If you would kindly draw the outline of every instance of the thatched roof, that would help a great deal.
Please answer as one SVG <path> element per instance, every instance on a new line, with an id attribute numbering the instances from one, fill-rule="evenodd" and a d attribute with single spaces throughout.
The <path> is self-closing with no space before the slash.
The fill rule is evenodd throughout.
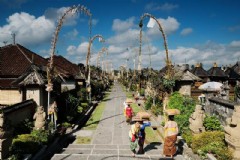
<path id="1" fill-rule="evenodd" d="M 198 64 L 198 65 L 195 66 L 191 71 L 193 74 L 199 77 L 204 78 L 209 76 L 207 71 L 203 69 L 203 67 L 202 66 Z"/>
<path id="2" fill-rule="evenodd" d="M 185 81 L 201 81 L 202 79 L 192 73 L 188 70 L 184 70 L 186 71 L 180 71 L 176 72 L 174 76 L 176 79 L 176 80 Z"/>

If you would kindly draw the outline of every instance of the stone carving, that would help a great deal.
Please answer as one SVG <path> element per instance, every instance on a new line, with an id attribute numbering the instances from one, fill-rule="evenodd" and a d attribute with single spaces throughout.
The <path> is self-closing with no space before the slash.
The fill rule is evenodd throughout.
<path id="1" fill-rule="evenodd" d="M 227 126 L 224 127 L 225 135 L 225 139 L 228 144 L 228 147 L 233 150 L 234 158 L 239 159 L 240 159 L 240 126 L 240 106 L 236 106 L 235 105 L 234 110 L 232 117 L 227 119 Z"/>
<path id="2" fill-rule="evenodd" d="M 45 129 L 45 125 L 46 121 L 45 119 L 46 117 L 46 113 L 44 111 L 43 106 L 39 106 L 37 109 L 37 111 L 34 115 L 33 119 L 35 119 L 35 124 L 34 129 L 38 129 L 37 130 L 41 129 Z"/>
<path id="3" fill-rule="evenodd" d="M 191 115 L 189 119 L 190 125 L 189 127 L 194 134 L 197 134 L 205 131 L 205 126 L 204 128 L 203 123 L 205 116 L 205 114 L 203 110 L 202 109 L 201 105 L 196 105 L 195 110 L 192 115 Z"/>

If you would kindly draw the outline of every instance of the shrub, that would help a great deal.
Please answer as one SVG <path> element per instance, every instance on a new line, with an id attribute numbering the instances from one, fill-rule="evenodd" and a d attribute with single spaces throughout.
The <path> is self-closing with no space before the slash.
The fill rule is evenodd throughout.
<path id="1" fill-rule="evenodd" d="M 162 115 L 163 113 L 163 108 L 157 104 L 156 105 L 152 105 L 151 110 L 152 113 L 157 116 L 158 115 Z"/>
<path id="2" fill-rule="evenodd" d="M 191 146 L 193 137 L 193 135 L 190 129 L 189 130 L 185 130 L 182 134 L 182 137 L 186 142 L 189 146 Z"/>
<path id="3" fill-rule="evenodd" d="M 34 141 L 37 142 L 41 144 L 47 144 L 51 138 L 50 137 L 49 131 L 47 130 L 33 130 L 31 133 L 31 135 Z"/>
<path id="4" fill-rule="evenodd" d="M 196 103 L 195 100 L 190 97 L 187 97 L 183 96 L 178 92 L 174 92 L 170 97 L 168 105 L 168 108 L 172 108 L 179 109 L 181 113 L 180 115 L 176 115 L 175 118 L 175 120 L 178 124 L 180 133 L 184 132 L 185 129 L 186 131 L 189 127 L 189 118 L 193 112 L 195 108 Z"/>
<path id="5" fill-rule="evenodd" d="M 215 155 L 216 156 L 218 160 L 228 160 L 232 159 L 232 155 L 225 145 L 224 138 L 224 132 L 218 131 L 214 131 L 210 132 L 204 132 L 200 134 L 196 135 L 193 136 L 191 147 L 192 147 L 194 153 L 197 153 L 204 157 L 207 153 L 211 153 Z"/>
<path id="6" fill-rule="evenodd" d="M 34 141 L 34 139 L 31 134 L 23 134 L 18 136 L 16 137 L 18 138 L 13 139 L 12 145 L 10 150 L 11 152 L 11 154 L 16 155 L 29 154 L 34 153 L 40 148 L 40 144 L 38 142 Z"/>
<path id="7" fill-rule="evenodd" d="M 212 142 L 218 142 L 224 144 L 224 132 L 216 131 L 212 131 L 214 132 L 204 132 L 200 134 L 194 136 L 192 140 L 192 144 L 191 146 L 193 150 L 194 153 L 197 153 L 198 150 L 207 145 L 211 143 Z"/>
<path id="8" fill-rule="evenodd" d="M 145 109 L 148 110 L 151 108 L 153 99 L 151 98 L 153 97 L 148 97 L 145 103 Z"/>
<path id="9" fill-rule="evenodd" d="M 207 132 L 208 131 L 222 131 L 223 129 L 219 120 L 216 116 L 206 116 L 204 120 L 203 124 Z"/>

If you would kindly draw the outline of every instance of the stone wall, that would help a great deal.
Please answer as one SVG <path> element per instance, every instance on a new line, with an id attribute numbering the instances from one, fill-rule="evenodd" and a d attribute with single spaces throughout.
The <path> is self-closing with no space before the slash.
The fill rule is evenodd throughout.
<path id="1" fill-rule="evenodd" d="M 21 102 L 22 100 L 22 94 L 18 91 L 20 90 L 15 89 L 11 90 L 12 89 L 5 90 L 1 90 L 0 88 L 0 104 L 3 105 L 9 105 Z"/>
<path id="2" fill-rule="evenodd" d="M 234 110 L 234 106 L 238 105 L 237 104 L 217 97 L 211 97 L 206 101 L 208 101 L 204 107 L 203 107 L 205 111 L 206 114 L 209 115 L 213 116 L 213 115 L 217 116 L 220 121 L 222 125 L 226 125 L 227 124 L 226 120 L 232 116 Z"/>

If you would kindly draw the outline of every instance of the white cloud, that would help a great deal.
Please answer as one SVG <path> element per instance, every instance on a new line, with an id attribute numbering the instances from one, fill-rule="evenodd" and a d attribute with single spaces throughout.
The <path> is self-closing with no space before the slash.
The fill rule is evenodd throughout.
<path id="1" fill-rule="evenodd" d="M 1 27 L 0 28 L 0 33 L 10 33 L 8 34 L 15 33 L 16 35 L 16 43 L 19 43 L 25 45 L 34 45 L 44 43 L 48 40 L 50 44 L 50 40 L 53 34 L 54 29 L 55 27 L 53 22 L 47 19 L 46 18 L 45 16 L 41 16 L 37 18 L 36 17 L 24 12 L 20 12 L 22 13 L 16 13 L 12 15 L 7 18 L 7 24 Z M 4 41 L 7 37 L 8 39 L 10 35 L 0 36 L 0 41 Z"/>
<path id="2" fill-rule="evenodd" d="M 130 18 L 124 21 L 123 21 L 119 19 L 114 19 L 112 27 L 113 31 L 120 32 L 125 31 L 132 27 L 133 25 L 134 27 L 134 22 L 135 18 L 134 17 L 130 17 Z"/>
<path id="3" fill-rule="evenodd" d="M 117 44 L 119 46 L 125 46 L 126 48 L 130 46 L 138 40 L 139 34 L 139 30 L 134 29 L 130 29 L 124 32 L 119 33 L 114 36 L 109 38 L 107 41 L 107 43 L 112 44 Z"/>
<path id="4" fill-rule="evenodd" d="M 150 3 L 146 5 L 145 8 L 146 10 L 151 11 L 157 11 L 155 10 L 164 11 L 170 11 L 179 7 L 177 6 L 179 5 L 175 4 L 165 3 L 161 5 L 157 3 Z"/>
<path id="5" fill-rule="evenodd" d="M 74 55 L 77 53 L 77 47 L 72 45 L 70 45 L 70 47 L 69 45 L 67 49 L 66 52 L 67 50 L 67 55 L 71 55 L 69 56 Z"/>
<path id="6" fill-rule="evenodd" d="M 191 28 L 186 28 L 182 30 L 180 34 L 184 36 L 188 35 L 193 32 L 193 29 Z"/>
<path id="7" fill-rule="evenodd" d="M 159 18 L 158 21 L 159 21 L 161 26 L 162 26 L 164 33 L 168 35 L 174 32 L 179 28 L 180 24 L 174 17 L 169 17 L 166 19 Z M 160 26 L 156 25 L 152 28 L 148 29 L 147 34 L 148 36 L 155 37 L 160 35 L 158 34 L 161 34 L 160 30 L 159 32 L 159 27 Z"/>
<path id="8" fill-rule="evenodd" d="M 235 47 L 240 47 L 240 41 L 232 41 L 230 44 L 230 46 Z"/>
<path id="9" fill-rule="evenodd" d="M 58 21 L 64 14 L 69 8 L 67 7 L 63 7 L 59 8 L 49 8 L 45 11 L 44 15 L 47 16 L 45 17 L 56 23 L 58 23 Z M 78 18 L 78 14 L 70 14 L 66 15 L 66 16 L 63 21 L 63 25 L 70 25 L 68 26 L 75 25 L 77 23 L 76 20 Z"/>

